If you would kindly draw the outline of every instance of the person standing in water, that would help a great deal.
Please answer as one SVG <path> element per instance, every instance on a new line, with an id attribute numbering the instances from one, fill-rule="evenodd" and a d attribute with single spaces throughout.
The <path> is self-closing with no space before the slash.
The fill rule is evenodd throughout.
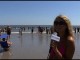
<path id="1" fill-rule="evenodd" d="M 22 37 L 22 28 L 19 28 L 19 33 Z"/>
<path id="2" fill-rule="evenodd" d="M 31 28 L 31 33 L 35 32 L 34 31 L 34 27 Z"/>
<path id="3" fill-rule="evenodd" d="M 8 37 L 8 39 L 10 39 L 11 31 L 11 29 L 8 25 L 6 29 L 6 30 Z"/>

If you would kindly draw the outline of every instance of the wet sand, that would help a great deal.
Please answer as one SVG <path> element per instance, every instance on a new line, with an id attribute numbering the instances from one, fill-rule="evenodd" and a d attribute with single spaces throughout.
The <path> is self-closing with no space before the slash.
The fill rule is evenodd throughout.
<path id="1" fill-rule="evenodd" d="M 11 45 L 10 50 L 6 52 L 2 51 L 2 48 L 0 48 L 0 59 L 46 59 L 48 54 L 50 41 L 50 35 L 44 34 L 46 33 L 42 34 L 33 33 L 35 34 L 27 33 L 25 33 L 21 36 L 17 33 L 13 34 L 11 34 L 11 36 L 10 41 L 14 44 Z M 75 43 L 75 47 L 76 47 L 73 59 L 80 59 L 80 36 L 79 38 L 80 34 L 75 34 L 76 38 Z"/>

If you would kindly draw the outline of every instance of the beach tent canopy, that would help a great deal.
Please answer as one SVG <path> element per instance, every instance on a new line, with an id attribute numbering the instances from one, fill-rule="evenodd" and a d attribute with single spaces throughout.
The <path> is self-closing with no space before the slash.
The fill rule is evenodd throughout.
<path id="1" fill-rule="evenodd" d="M 0 37 L 1 38 L 7 38 L 9 36 L 6 34 L 2 34 Z"/>

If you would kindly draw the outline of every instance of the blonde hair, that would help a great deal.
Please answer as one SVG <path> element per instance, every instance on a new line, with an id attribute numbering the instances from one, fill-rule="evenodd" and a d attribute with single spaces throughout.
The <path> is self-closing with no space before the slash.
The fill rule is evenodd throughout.
<path id="1" fill-rule="evenodd" d="M 69 19 L 67 19 L 69 18 L 63 15 L 60 15 L 56 17 L 54 21 L 54 22 L 58 19 L 60 19 L 64 20 L 65 24 L 66 22 L 67 30 L 66 29 L 65 33 L 68 37 L 69 35 L 74 37 L 73 30 L 73 28 L 71 24 Z M 54 27 L 54 23 L 53 24 Z M 55 32 L 55 29 L 54 30 Z"/>

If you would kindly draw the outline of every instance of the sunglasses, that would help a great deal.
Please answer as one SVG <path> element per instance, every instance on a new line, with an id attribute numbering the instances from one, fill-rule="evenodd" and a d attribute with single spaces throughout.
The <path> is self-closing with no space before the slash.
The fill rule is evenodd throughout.
<path id="1" fill-rule="evenodd" d="M 55 20 L 54 25 L 66 25 L 64 21 L 56 21 Z"/>

